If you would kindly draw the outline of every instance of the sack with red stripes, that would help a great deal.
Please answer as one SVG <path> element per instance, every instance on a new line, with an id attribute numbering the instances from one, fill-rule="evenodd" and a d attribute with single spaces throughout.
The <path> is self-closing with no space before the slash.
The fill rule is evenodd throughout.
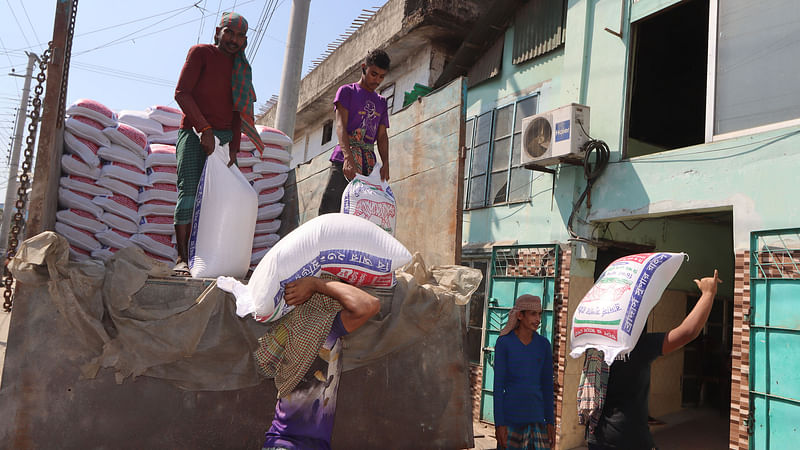
<path id="1" fill-rule="evenodd" d="M 143 158 L 147 157 L 147 138 L 145 133 L 127 124 L 120 123 L 117 126 L 104 128 L 102 132 L 107 136 L 110 141 L 127 148 Z"/>
<path id="2" fill-rule="evenodd" d="M 105 127 L 114 126 L 117 122 L 117 115 L 109 108 L 97 101 L 89 99 L 79 99 L 67 107 L 65 113 L 69 116 L 82 116 L 90 118 L 100 123 Z"/>

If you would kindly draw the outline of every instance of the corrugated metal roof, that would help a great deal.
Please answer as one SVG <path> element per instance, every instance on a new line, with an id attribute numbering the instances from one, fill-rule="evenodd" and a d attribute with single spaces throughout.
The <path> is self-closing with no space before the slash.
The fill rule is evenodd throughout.
<path id="1" fill-rule="evenodd" d="M 512 62 L 518 64 L 549 52 L 559 47 L 564 43 L 565 34 L 566 0 L 530 0 L 517 11 L 514 24 L 514 38 Z"/>

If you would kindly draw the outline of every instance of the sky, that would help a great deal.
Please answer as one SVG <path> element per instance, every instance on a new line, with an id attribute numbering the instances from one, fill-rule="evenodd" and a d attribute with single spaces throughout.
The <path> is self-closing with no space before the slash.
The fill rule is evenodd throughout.
<path id="1" fill-rule="evenodd" d="M 292 0 L 139 0 L 135 1 L 79 0 L 68 87 L 67 105 L 83 97 L 96 100 L 115 110 L 143 110 L 152 105 L 177 106 L 173 99 L 174 87 L 189 47 L 198 43 L 212 43 L 220 12 L 233 10 L 243 15 L 249 21 L 248 46 L 255 54 L 250 60 L 253 71 L 253 81 L 257 97 L 256 109 L 279 92 L 282 67 L 292 4 Z M 28 58 L 25 51 L 42 54 L 51 38 L 56 0 L 0 0 L 0 16 L 6 19 L 0 31 L 0 203 L 4 202 L 8 173 L 8 160 L 14 128 L 16 110 L 19 106 L 24 80 L 8 73 L 25 74 Z M 364 9 L 378 10 L 387 0 L 312 0 L 304 53 L 303 76 L 308 73 L 312 60 L 321 57 L 328 46 L 347 30 Z"/>

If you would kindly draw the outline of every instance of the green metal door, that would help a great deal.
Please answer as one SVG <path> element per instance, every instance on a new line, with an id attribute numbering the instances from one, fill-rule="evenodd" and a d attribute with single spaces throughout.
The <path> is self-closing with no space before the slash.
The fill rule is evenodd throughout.
<path id="1" fill-rule="evenodd" d="M 490 276 L 490 284 L 486 312 L 486 318 L 482 365 L 483 369 L 483 380 L 481 396 L 481 420 L 493 423 L 494 346 L 501 330 L 507 322 L 508 315 L 517 297 L 523 294 L 537 295 L 542 299 L 543 315 L 539 333 L 553 343 L 554 313 L 553 315 L 555 277 L 558 272 L 559 249 L 557 245 L 518 245 L 514 246 L 497 246 L 493 248 Z"/>
<path id="2" fill-rule="evenodd" d="M 797 356 L 800 348 L 800 228 L 773 231 L 755 232 L 751 235 L 750 293 L 751 297 L 750 331 L 750 415 L 748 426 L 751 432 L 750 449 L 765 449 L 794 448 L 800 441 L 800 360 Z"/>

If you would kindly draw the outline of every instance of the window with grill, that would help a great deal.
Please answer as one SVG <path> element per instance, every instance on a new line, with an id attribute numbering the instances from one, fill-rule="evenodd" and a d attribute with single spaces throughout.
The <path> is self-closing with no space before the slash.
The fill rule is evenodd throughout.
<path id="1" fill-rule="evenodd" d="M 532 95 L 469 119 L 466 124 L 467 163 L 465 169 L 465 209 L 473 209 L 502 204 L 529 201 L 531 192 L 531 172 L 520 165 L 522 119 L 536 113 L 538 96 Z"/>

